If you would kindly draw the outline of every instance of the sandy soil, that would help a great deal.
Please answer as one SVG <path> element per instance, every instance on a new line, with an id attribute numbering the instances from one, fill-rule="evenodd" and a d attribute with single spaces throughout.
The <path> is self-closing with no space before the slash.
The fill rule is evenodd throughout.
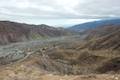
<path id="1" fill-rule="evenodd" d="M 44 71 L 37 67 L 33 66 L 32 67 L 32 63 L 35 61 L 31 61 L 31 62 L 13 65 L 9 65 L 9 67 L 3 66 L 0 68 L 0 80 L 120 80 L 120 75 L 116 74 L 98 74 L 82 75 L 74 75 L 76 76 L 72 75 L 54 75 L 48 72 Z"/>

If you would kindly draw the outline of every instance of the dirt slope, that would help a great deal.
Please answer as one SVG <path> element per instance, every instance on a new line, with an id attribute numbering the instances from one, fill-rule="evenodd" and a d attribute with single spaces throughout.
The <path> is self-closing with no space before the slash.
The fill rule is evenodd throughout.
<path id="1" fill-rule="evenodd" d="M 120 50 L 120 25 L 106 25 L 108 26 L 104 26 L 91 31 L 89 33 L 88 37 L 86 38 L 88 41 L 88 42 L 84 47 L 94 50 L 107 49 L 111 49 Z"/>

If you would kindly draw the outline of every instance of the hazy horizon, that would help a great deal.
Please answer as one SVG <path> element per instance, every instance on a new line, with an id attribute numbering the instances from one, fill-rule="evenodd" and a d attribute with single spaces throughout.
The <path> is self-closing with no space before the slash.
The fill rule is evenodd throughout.
<path id="1" fill-rule="evenodd" d="M 39 20 L 36 22 L 29 22 L 31 21 L 26 22 L 17 20 L 0 20 L 1 21 L 8 21 L 15 22 L 28 24 L 39 25 L 44 24 L 55 27 L 68 27 L 78 24 L 80 24 L 88 22 L 97 21 L 101 19 L 63 19 L 55 20 L 51 19 L 53 20 L 47 19 L 49 20 Z"/>

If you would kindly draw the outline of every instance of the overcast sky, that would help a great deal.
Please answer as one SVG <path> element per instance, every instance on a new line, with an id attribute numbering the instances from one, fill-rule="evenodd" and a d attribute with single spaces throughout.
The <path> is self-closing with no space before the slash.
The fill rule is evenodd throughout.
<path id="1" fill-rule="evenodd" d="M 74 24 L 80 23 L 97 20 L 100 19 L 116 18 L 120 17 L 120 0 L 0 0 L 0 20 L 9 20 L 13 21 L 29 23 L 34 24 L 42 24 L 57 25 Z"/>

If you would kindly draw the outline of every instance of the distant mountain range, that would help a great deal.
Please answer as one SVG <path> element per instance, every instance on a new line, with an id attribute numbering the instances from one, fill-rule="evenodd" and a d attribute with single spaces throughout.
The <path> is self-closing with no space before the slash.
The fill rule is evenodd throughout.
<path id="1" fill-rule="evenodd" d="M 62 28 L 57 28 L 43 24 L 39 25 L 32 25 L 20 23 L 7 21 L 0 21 L 0 45 L 9 44 L 9 43 L 13 43 L 17 42 L 30 40 L 43 38 L 54 37 L 58 37 L 62 36 L 71 35 L 75 33 L 70 31 L 69 31 Z"/>
<path id="2" fill-rule="evenodd" d="M 90 22 L 85 23 L 76 25 L 73 26 L 68 28 L 70 30 L 80 32 L 91 29 L 95 29 L 94 28 L 106 25 L 112 24 L 119 25 L 120 23 L 120 19 L 105 19 L 107 20 L 102 20 Z"/>

